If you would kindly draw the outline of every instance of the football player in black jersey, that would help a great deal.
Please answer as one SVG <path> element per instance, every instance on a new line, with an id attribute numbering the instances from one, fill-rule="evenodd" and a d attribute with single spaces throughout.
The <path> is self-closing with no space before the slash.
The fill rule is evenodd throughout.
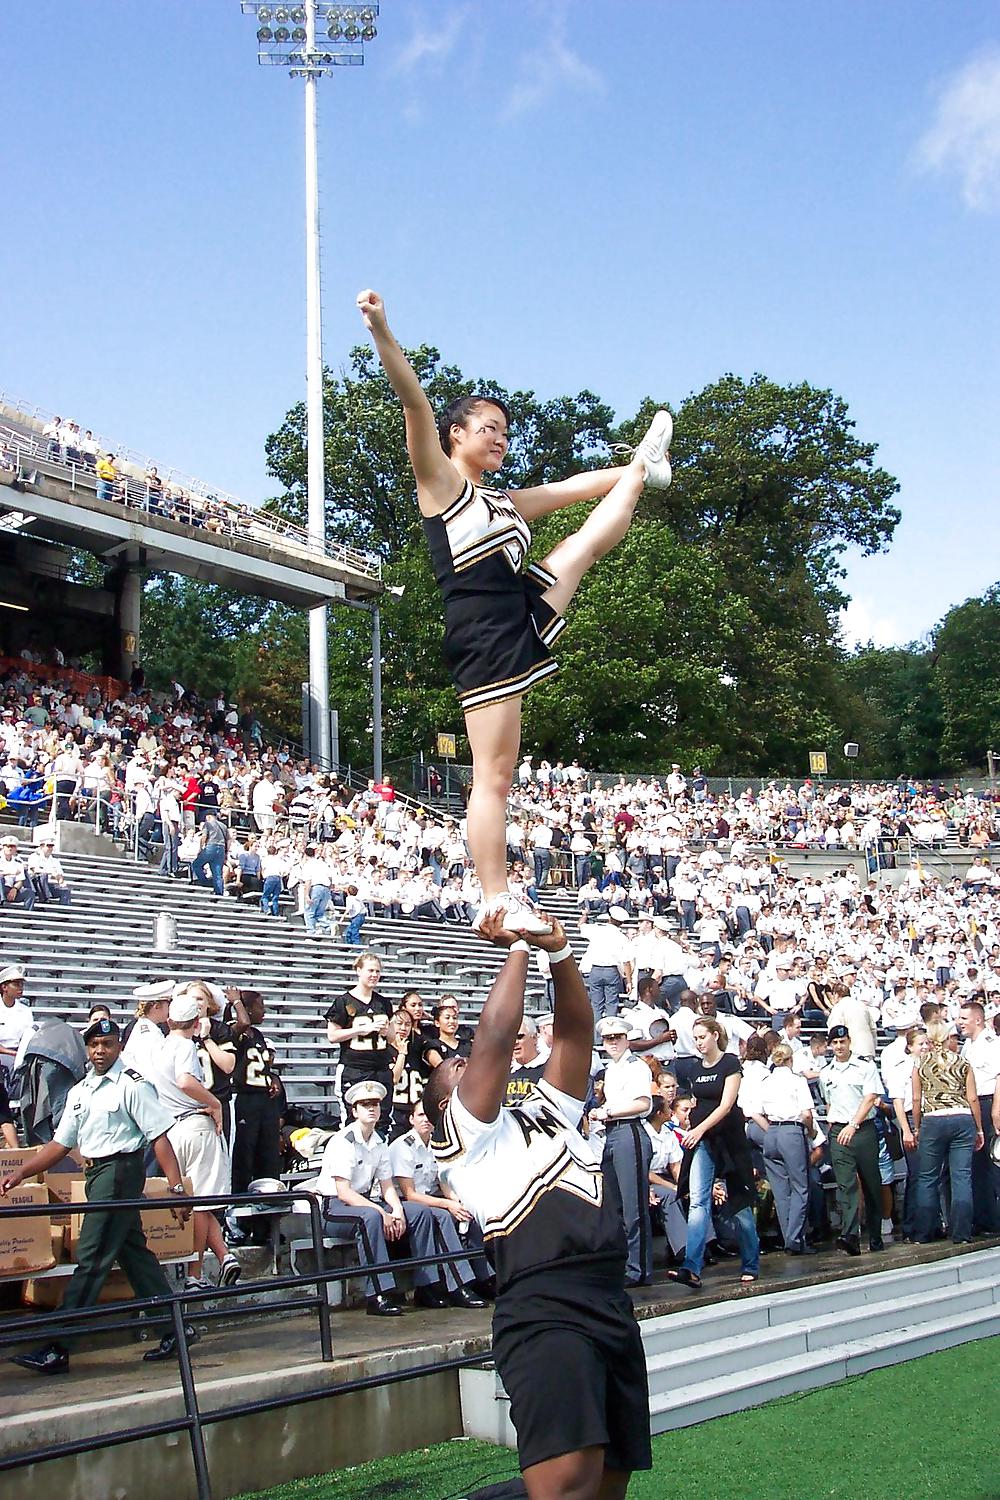
<path id="1" fill-rule="evenodd" d="M 324 1015 L 327 1026 L 327 1040 L 340 1049 L 340 1094 L 343 1122 L 349 1122 L 349 1112 L 344 1106 L 344 1095 L 355 1083 L 375 1081 L 381 1084 L 386 1092 L 378 1125 L 379 1130 L 388 1125 L 393 1091 L 392 1063 L 395 1051 L 387 1034 L 389 1021 L 393 1013 L 393 1003 L 377 989 L 381 973 L 381 961 L 376 953 L 367 952 L 360 955 L 354 965 L 357 976 L 354 986 L 334 1001 Z"/>
<path id="2" fill-rule="evenodd" d="M 235 1114 L 235 1139 L 232 1161 L 232 1191 L 243 1194 L 252 1180 L 261 1177 L 279 1177 L 281 1169 L 279 1110 L 281 1087 L 274 1069 L 274 1055 L 260 1029 L 265 1015 L 264 999 L 257 991 L 240 991 L 245 1023 L 235 1014 L 232 1029 L 236 1042 L 236 1061 L 231 1075 Z"/>
<path id="3" fill-rule="evenodd" d="M 600 1156 L 579 1132 L 589 1080 L 594 1019 L 589 998 L 561 926 L 526 941 L 503 929 L 498 915 L 481 924 L 484 938 L 510 951 L 484 1006 L 469 1061 L 449 1059 L 434 1070 L 425 1088 L 423 1104 L 434 1125 L 433 1148 L 444 1183 L 478 1219 L 497 1278 L 493 1349 L 498 1371 L 510 1398 L 523 1480 L 530 1500 L 623 1500 L 632 1470 L 652 1468 L 645 1359 L 635 1313 L 624 1287 L 626 1244 L 620 1199 L 613 1176 L 603 1174 Z M 552 1050 L 536 1088 L 514 1108 L 503 1108 L 513 1048 L 522 1023 L 530 941 L 549 952 L 555 992 Z"/>

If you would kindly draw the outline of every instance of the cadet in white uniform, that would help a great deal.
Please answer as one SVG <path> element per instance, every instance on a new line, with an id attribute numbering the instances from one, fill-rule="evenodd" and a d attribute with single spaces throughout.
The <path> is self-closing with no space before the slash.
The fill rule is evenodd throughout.
<path id="1" fill-rule="evenodd" d="M 617 1015 L 623 990 L 626 994 L 631 988 L 631 947 L 622 927 L 628 920 L 628 910 L 618 905 L 611 907 L 607 915 L 607 922 L 587 925 L 588 946 L 583 961 L 595 1024 L 604 1018 Z"/>
<path id="2" fill-rule="evenodd" d="M 417 1102 L 411 1110 L 411 1129 L 391 1143 L 389 1149 L 391 1168 L 406 1212 L 406 1204 L 422 1205 L 431 1216 L 438 1248 L 448 1252 L 479 1251 L 478 1266 L 467 1260 L 442 1263 L 443 1293 L 452 1305 L 474 1308 L 484 1307 L 486 1302 L 476 1289 L 490 1281 L 491 1273 L 483 1254 L 482 1233 L 471 1212 L 441 1183 L 436 1159 L 430 1147 L 431 1125 L 421 1103 Z"/>
<path id="3" fill-rule="evenodd" d="M 42 1147 L 27 1165 L 0 1181 L 0 1198 L 28 1176 L 54 1166 L 76 1147 L 87 1160 L 86 1191 L 88 1202 L 133 1199 L 143 1196 L 145 1147 L 150 1142 L 172 1194 L 185 1195 L 179 1165 L 166 1133 L 174 1121 L 142 1076 L 124 1067 L 120 1059 L 120 1032 L 115 1022 L 104 1019 L 93 1022 L 83 1034 L 91 1067 L 83 1079 L 70 1089 L 53 1141 Z M 67 1311 L 95 1305 L 115 1261 L 119 1263 L 138 1298 L 169 1297 L 173 1291 L 161 1266 L 146 1244 L 139 1211 L 85 1214 L 76 1252 L 77 1267 L 68 1284 L 62 1306 Z M 13 1360 L 23 1367 L 45 1375 L 63 1374 L 69 1370 L 69 1351 L 63 1344 L 53 1343 Z M 175 1352 L 174 1336 L 169 1335 L 143 1357 L 147 1361 L 165 1359 Z M 174 1210 L 175 1216 L 186 1220 L 189 1210 Z M 189 1343 L 198 1336 L 193 1328 L 186 1330 Z"/>
<path id="4" fill-rule="evenodd" d="M 652 1144 L 642 1124 L 652 1105 L 652 1079 L 648 1066 L 629 1049 L 630 1032 L 626 1022 L 618 1017 L 608 1017 L 597 1025 L 609 1060 L 604 1075 L 604 1105 L 590 1112 L 590 1121 L 605 1127 L 604 1165 L 613 1175 L 618 1185 L 628 1246 L 625 1286 L 648 1285 L 652 1279 L 652 1243 L 649 1214 L 649 1174 L 652 1156 Z"/>
<path id="5" fill-rule="evenodd" d="M 375 1129 L 387 1091 L 382 1083 L 373 1080 L 359 1082 L 347 1090 L 343 1098 L 354 1116 L 351 1123 L 332 1137 L 325 1150 L 319 1177 L 303 1186 L 326 1199 L 325 1231 L 332 1239 L 356 1242 L 360 1263 L 373 1269 L 368 1285 L 367 1312 L 374 1316 L 399 1316 L 404 1295 L 396 1290 L 395 1278 L 388 1266 L 388 1244 L 402 1240 L 408 1233 L 413 1257 L 433 1256 L 437 1248 L 431 1209 L 417 1201 L 402 1202 L 395 1186 L 389 1150 Z M 439 1309 L 452 1304 L 439 1288 L 440 1272 L 433 1265 L 414 1268 L 414 1306 Z M 367 1247 L 361 1232 L 362 1224 L 367 1234 Z"/>

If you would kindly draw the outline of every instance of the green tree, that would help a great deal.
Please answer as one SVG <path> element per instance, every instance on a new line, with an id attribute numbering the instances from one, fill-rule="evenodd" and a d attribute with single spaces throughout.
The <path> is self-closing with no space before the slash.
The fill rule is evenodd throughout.
<path id="1" fill-rule="evenodd" d="M 845 688 L 836 616 L 844 604 L 842 554 L 851 545 L 865 555 L 887 548 L 901 513 L 890 503 L 898 482 L 874 463 L 875 445 L 857 440 L 845 401 L 805 383 L 783 387 L 757 374 L 749 382 L 730 374 L 688 398 L 677 411 L 673 446 L 674 482 L 669 491 L 656 493 L 645 503 L 721 572 L 730 595 L 742 601 L 747 626 L 733 641 L 726 669 L 736 691 L 739 709 L 715 769 L 800 771 L 807 749 L 833 747 L 843 729 L 850 731 L 857 705 Z M 634 434 L 647 419 L 652 403 L 646 403 L 627 430 Z"/>
<path id="2" fill-rule="evenodd" d="M 686 400 L 677 411 L 674 487 L 644 498 L 627 540 L 584 579 L 559 648 L 562 673 L 525 699 L 525 742 L 550 756 L 577 753 L 591 763 L 632 768 L 657 764 L 672 755 L 695 758 L 719 771 L 798 771 L 809 748 L 833 748 L 840 739 L 855 736 L 864 701 L 847 679 L 836 616 L 844 601 L 841 557 L 848 545 L 868 554 L 888 546 L 898 519 L 895 480 L 874 463 L 875 446 L 856 439 L 845 402 L 827 391 L 729 375 Z M 386 582 L 406 585 L 403 599 L 382 609 L 386 757 L 407 756 L 439 729 L 461 729 L 460 713 L 441 657 L 441 608 L 419 522 L 398 403 L 370 347 L 353 349 L 349 371 L 325 381 L 326 512 L 331 535 L 383 557 Z M 521 488 L 604 462 L 614 441 L 637 441 L 657 403 L 646 401 L 634 418 L 615 429 L 611 411 L 591 392 L 541 402 L 531 391 L 508 393 L 488 379 L 472 381 L 427 346 L 409 355 L 435 409 L 473 389 L 503 398 L 512 408 L 512 446 L 498 484 Z M 370 737 L 370 619 L 361 612 L 331 609 L 331 681 L 346 755 L 363 756 Z M 285 490 L 273 507 L 300 521 L 305 512 L 304 408 L 294 407 L 266 446 L 270 470 Z M 536 530 L 536 557 L 581 522 L 580 511 L 549 516 Z"/>
<path id="3" fill-rule="evenodd" d="M 242 705 L 251 706 L 270 728 L 297 740 L 301 737 L 300 684 L 307 674 L 306 616 L 285 606 L 178 575 L 157 572 L 146 581 L 143 594 L 142 655 L 149 683 L 156 688 L 166 688 L 172 676 L 203 697 L 221 688 Z"/>
<path id="4" fill-rule="evenodd" d="M 970 599 L 950 610 L 934 633 L 934 684 L 940 696 L 942 725 L 941 750 L 944 765 L 955 770 L 984 766 L 987 750 L 1000 749 L 1000 583 L 992 585 L 982 597 Z"/>
<path id="5" fill-rule="evenodd" d="M 920 778 L 934 777 L 944 769 L 941 754 L 941 702 L 935 675 L 935 654 L 930 644 L 915 642 L 903 647 L 880 648 L 871 643 L 858 648 L 845 662 L 846 683 L 857 693 L 863 706 L 853 738 L 861 745 L 857 771 L 866 775 L 893 777 L 902 773 Z"/>

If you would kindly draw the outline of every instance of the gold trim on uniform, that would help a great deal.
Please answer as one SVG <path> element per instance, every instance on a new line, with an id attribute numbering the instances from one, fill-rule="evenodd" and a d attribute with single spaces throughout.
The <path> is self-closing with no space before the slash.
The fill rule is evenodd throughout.
<path id="1" fill-rule="evenodd" d="M 559 671 L 559 664 L 554 659 L 539 664 L 520 675 L 478 688 L 459 693 L 459 701 L 464 712 L 487 706 L 524 693 L 537 682 Z"/>
<path id="2" fill-rule="evenodd" d="M 439 1123 L 445 1137 L 443 1141 L 435 1137 L 431 1142 L 431 1148 L 437 1160 L 444 1162 L 453 1160 L 467 1151 L 453 1116 L 449 1105 L 440 1116 Z"/>
<path id="3" fill-rule="evenodd" d="M 445 522 L 458 513 L 460 507 L 471 502 L 476 496 L 476 488 L 470 480 L 466 479 L 460 494 L 444 511 L 439 513 L 439 518 Z"/>
<path id="4" fill-rule="evenodd" d="M 456 574 L 464 571 L 499 551 L 506 551 L 511 545 L 515 545 L 522 561 L 525 553 L 524 540 L 519 531 L 512 527 L 503 532 L 494 533 L 490 536 L 453 553 L 453 567 Z"/>

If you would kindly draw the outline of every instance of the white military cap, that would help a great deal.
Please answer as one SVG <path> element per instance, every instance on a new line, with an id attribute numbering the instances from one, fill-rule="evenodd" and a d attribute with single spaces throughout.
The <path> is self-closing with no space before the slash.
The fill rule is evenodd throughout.
<path id="1" fill-rule="evenodd" d="M 376 1080 L 360 1081 L 347 1090 L 344 1096 L 346 1104 L 351 1107 L 360 1102 L 380 1102 L 386 1098 L 386 1088 Z"/>

